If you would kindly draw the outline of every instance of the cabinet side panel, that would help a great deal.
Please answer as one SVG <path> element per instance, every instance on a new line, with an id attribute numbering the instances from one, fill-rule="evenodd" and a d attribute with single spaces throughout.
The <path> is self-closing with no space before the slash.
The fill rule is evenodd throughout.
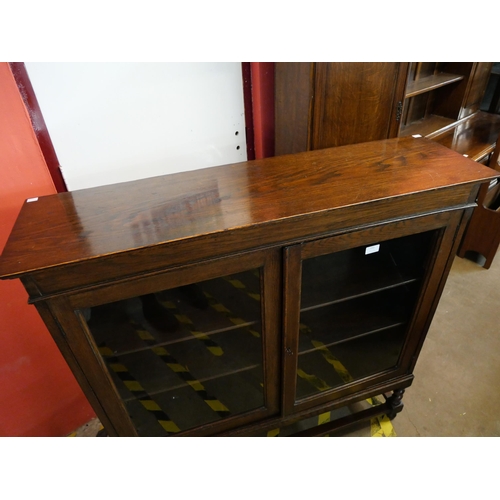
<path id="1" fill-rule="evenodd" d="M 312 84 L 314 63 L 276 63 L 275 68 L 275 156 L 299 152 L 308 151 L 308 142 L 310 111 L 312 96 Z"/>
<path id="2" fill-rule="evenodd" d="M 408 357 L 402 361 L 403 364 L 410 361 L 409 373 L 413 372 L 417 360 L 438 305 L 459 245 L 461 239 L 465 228 L 471 216 L 473 209 L 469 208 L 461 212 L 456 213 L 443 235 L 433 266 L 432 274 L 429 277 L 420 307 L 424 309 L 425 314 L 419 314 L 416 318 L 415 324 L 412 327 L 420 334 L 414 336 L 412 340 L 414 344 L 408 347 L 407 352 Z M 411 361 L 407 358 L 411 355 Z"/>
<path id="3" fill-rule="evenodd" d="M 400 63 L 317 63 L 313 116 L 312 149 L 319 149 L 384 139 L 389 136 L 396 86 L 398 79 Z"/>
<path id="4" fill-rule="evenodd" d="M 36 307 L 45 324 L 49 329 L 52 336 L 57 346 L 76 379 L 80 387 L 84 393 L 92 407 L 97 414 L 101 422 L 104 426 L 109 436 L 117 436 L 116 430 L 98 400 L 90 385 L 88 380 L 81 367 L 70 348 L 62 331 L 57 321 L 52 314 L 49 307 L 46 303 L 41 302 L 36 304 Z"/>
<path id="5" fill-rule="evenodd" d="M 473 73 L 464 102 L 460 115 L 460 118 L 464 118 L 474 113 L 479 110 L 484 93 L 485 93 L 493 63 L 478 62 L 475 65 Z"/>
<path id="6" fill-rule="evenodd" d="M 103 425 L 112 422 L 112 431 L 121 436 L 133 436 L 137 435 L 124 408 L 120 403 L 118 396 L 98 354 L 97 346 L 92 341 L 89 333 L 75 313 L 68 298 L 62 297 L 52 300 L 49 304 L 50 314 L 56 318 L 60 330 L 64 331 L 65 345 L 59 345 L 66 359 L 94 408 L 99 418 L 105 418 Z M 96 394 L 96 398 L 92 397 L 92 393 Z M 106 404 L 101 406 L 102 401 Z M 91 391 L 87 390 L 91 386 Z"/>

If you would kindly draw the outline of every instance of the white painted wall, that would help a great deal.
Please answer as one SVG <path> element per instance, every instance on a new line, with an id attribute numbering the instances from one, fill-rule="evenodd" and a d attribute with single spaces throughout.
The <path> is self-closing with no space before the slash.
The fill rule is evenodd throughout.
<path id="1" fill-rule="evenodd" d="M 241 63 L 38 63 L 25 64 L 62 169 L 62 173 L 69 190 L 73 190 L 247 160 Z"/>

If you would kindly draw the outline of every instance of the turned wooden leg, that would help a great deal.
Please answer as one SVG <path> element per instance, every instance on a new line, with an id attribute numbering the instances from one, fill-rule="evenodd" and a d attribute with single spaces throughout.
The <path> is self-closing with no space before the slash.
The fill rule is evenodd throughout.
<path id="1" fill-rule="evenodd" d="M 393 392 L 392 396 L 388 398 L 387 402 L 389 405 L 389 410 L 387 413 L 387 417 L 391 420 L 395 418 L 398 413 L 402 411 L 404 405 L 402 401 L 403 395 L 405 391 L 404 389 L 398 389 Z"/>

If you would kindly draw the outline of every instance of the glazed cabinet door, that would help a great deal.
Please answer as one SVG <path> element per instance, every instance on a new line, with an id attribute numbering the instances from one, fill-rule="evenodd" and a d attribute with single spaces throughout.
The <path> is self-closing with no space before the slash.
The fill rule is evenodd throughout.
<path id="1" fill-rule="evenodd" d="M 81 367 L 99 401 L 103 423 L 107 421 L 110 434 L 147 436 L 198 435 L 211 434 L 273 415 L 279 411 L 279 370 L 275 360 L 279 354 L 280 268 L 279 250 L 255 252 L 158 273 L 117 284 L 106 285 L 62 299 L 55 299 L 49 306 L 61 325 L 72 353 Z"/>
<path id="2" fill-rule="evenodd" d="M 448 223 L 459 215 L 447 213 L 419 218 L 412 221 L 399 222 L 287 247 L 285 254 L 285 376 L 284 408 L 287 414 L 323 403 L 336 397 L 342 397 L 370 386 L 410 372 L 412 361 L 423 340 L 427 326 L 426 322 L 435 301 L 441 279 L 448 263 L 457 225 Z"/>

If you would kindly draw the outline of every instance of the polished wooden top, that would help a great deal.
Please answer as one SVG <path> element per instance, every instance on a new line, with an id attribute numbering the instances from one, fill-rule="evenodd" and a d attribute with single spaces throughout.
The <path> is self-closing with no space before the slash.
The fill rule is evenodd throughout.
<path id="1" fill-rule="evenodd" d="M 42 197 L 33 202 L 25 202 L 0 260 L 0 277 L 12 277 L 34 271 L 175 241 L 192 239 L 202 235 L 222 233 L 235 229 L 335 210 L 350 206 L 458 185 L 477 183 L 499 175 L 495 172 L 427 139 L 410 137 L 372 142 L 251 161 Z"/>

